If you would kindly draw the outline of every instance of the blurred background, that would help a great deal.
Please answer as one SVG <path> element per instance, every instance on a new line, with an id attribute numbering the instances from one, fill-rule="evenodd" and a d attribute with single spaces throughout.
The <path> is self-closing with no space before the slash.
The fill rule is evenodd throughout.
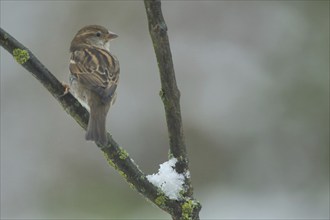
<path id="1" fill-rule="evenodd" d="M 203 206 L 200 215 L 202 219 L 236 218 L 247 219 L 329 218 L 329 1 L 164 1 L 162 5 L 164 16 L 167 23 L 178 85 L 182 95 L 181 106 L 195 196 Z M 8 52 L 1 48 L 1 218 L 95 218 L 170 219 L 168 215 L 154 206 L 129 187 L 120 175 L 109 166 L 98 148 L 93 143 L 84 141 L 84 132 L 47 91 L 24 69 L 15 62 Z M 142 170 L 149 174 L 157 172 L 159 164 L 167 160 L 168 142 L 163 106 L 159 97 L 160 83 L 156 61 L 147 25 L 146 15 L 143 2 L 137 1 L 1 1 L 1 27 L 30 49 L 59 80 L 68 82 L 69 45 L 76 32 L 82 27 L 89 24 L 101 24 L 121 36 L 112 43 L 112 51 L 120 59 L 121 75 L 117 100 L 107 117 L 107 126 L 116 141 L 126 149 Z"/>

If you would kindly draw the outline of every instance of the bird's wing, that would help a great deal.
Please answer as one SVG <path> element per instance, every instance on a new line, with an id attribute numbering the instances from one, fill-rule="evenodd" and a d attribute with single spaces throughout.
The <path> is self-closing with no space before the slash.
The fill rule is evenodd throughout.
<path id="1" fill-rule="evenodd" d="M 71 53 L 70 66 L 70 71 L 78 80 L 78 81 L 88 89 L 98 94 L 101 98 L 102 102 L 107 103 L 113 98 L 117 85 L 119 77 L 119 63 L 116 57 L 112 55 L 107 51 L 102 49 L 89 47 L 75 50 Z"/>

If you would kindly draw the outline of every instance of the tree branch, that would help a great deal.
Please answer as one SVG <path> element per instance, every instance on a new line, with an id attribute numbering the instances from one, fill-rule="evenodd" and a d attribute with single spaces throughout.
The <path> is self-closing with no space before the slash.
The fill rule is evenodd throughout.
<path id="1" fill-rule="evenodd" d="M 162 89 L 161 90 L 160 95 L 164 104 L 168 129 L 170 144 L 170 150 L 172 155 L 176 158 L 187 159 L 183 133 L 180 106 L 180 93 L 177 86 L 170 47 L 167 32 L 167 27 L 162 14 L 161 7 L 161 2 L 158 0 L 144 0 L 147 14 L 149 29 L 158 63 Z M 188 163 L 183 161 L 181 165 L 182 169 L 178 172 L 183 173 L 188 167 Z"/>
<path id="2" fill-rule="evenodd" d="M 158 64 L 162 89 L 161 87 L 160 96 L 164 105 L 168 130 L 170 145 L 170 152 L 173 157 L 178 158 L 179 161 L 176 168 L 178 173 L 184 173 L 189 169 L 186 148 L 184 138 L 180 106 L 180 92 L 177 86 L 170 47 L 167 32 L 167 27 L 162 14 L 160 0 L 144 0 L 146 8 L 149 26 L 149 30 L 152 40 Z M 192 196 L 192 190 L 188 190 L 186 196 Z M 189 182 L 189 188 L 192 188 Z"/>
<path id="3" fill-rule="evenodd" d="M 167 33 L 167 26 L 164 19 L 161 8 L 161 0 L 144 0 L 148 21 L 149 30 L 157 60 L 161 82 L 161 87 L 160 96 L 164 105 L 170 145 L 170 152 L 172 156 L 178 159 L 178 163 L 176 165 L 176 171 L 183 174 L 189 172 L 188 159 L 184 138 L 183 129 L 180 106 L 180 92 L 177 86 L 169 41 Z M 190 177 L 185 177 L 185 183 L 186 191 L 182 194 L 186 197 L 193 198 L 193 189 Z M 200 204 L 197 202 L 195 207 L 190 216 L 194 219 L 199 219 L 198 214 L 201 208 Z"/>
<path id="4" fill-rule="evenodd" d="M 115 168 L 127 181 L 129 185 L 151 201 L 160 208 L 170 214 L 173 219 L 199 219 L 198 214 L 201 207 L 199 203 L 192 198 L 192 188 L 189 177 L 186 181 L 188 190 L 183 195 L 182 199 L 178 200 L 171 199 L 161 191 L 161 189 L 155 186 L 147 180 L 146 176 L 138 167 L 130 157 L 127 152 L 118 145 L 108 132 L 108 142 L 106 145 L 96 144 L 104 154 L 109 164 Z M 11 36 L 0 27 L 0 45 L 10 53 L 14 57 L 16 61 L 32 74 L 55 98 L 65 110 L 68 114 L 72 116 L 81 127 L 86 130 L 88 122 L 89 114 L 87 110 L 79 103 L 71 93 L 63 95 L 65 89 L 62 84 L 56 78 L 37 58 L 31 51 Z M 165 56 L 160 53 L 158 56 L 163 57 L 165 64 L 160 65 L 164 61 L 159 61 L 162 83 L 162 91 L 161 96 L 164 102 L 167 120 L 169 128 L 171 151 L 172 155 L 177 158 L 180 163 L 177 169 L 182 173 L 188 170 L 188 162 L 184 145 L 182 127 L 179 100 L 179 92 L 176 86 L 172 61 L 170 56 L 170 64 L 167 63 L 167 55 L 171 56 L 169 45 Z M 164 65 L 170 65 L 172 71 L 167 79 L 163 74 Z M 151 2 L 145 2 L 148 16 L 149 14 L 147 5 L 152 6 Z M 154 42 L 156 52 L 157 43 Z M 169 83 L 164 82 L 169 79 Z M 165 30 L 166 39 L 168 38 Z"/>

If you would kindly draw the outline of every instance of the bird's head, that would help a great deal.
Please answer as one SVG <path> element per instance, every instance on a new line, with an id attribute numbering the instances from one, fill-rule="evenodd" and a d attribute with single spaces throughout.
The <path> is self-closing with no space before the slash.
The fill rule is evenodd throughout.
<path id="1" fill-rule="evenodd" d="M 71 43 L 71 50 L 75 47 L 85 45 L 92 46 L 104 49 L 109 51 L 110 49 L 110 41 L 118 37 L 118 35 L 110 31 L 104 27 L 103 26 L 95 25 L 88 25 L 90 26 L 86 26 L 79 30 L 73 39 Z"/>

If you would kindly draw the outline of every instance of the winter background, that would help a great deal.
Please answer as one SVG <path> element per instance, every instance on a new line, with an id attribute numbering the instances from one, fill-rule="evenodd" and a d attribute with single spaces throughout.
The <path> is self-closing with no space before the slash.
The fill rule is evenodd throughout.
<path id="1" fill-rule="evenodd" d="M 167 23 L 178 85 L 182 95 L 181 100 L 183 121 L 195 196 L 203 206 L 200 215 L 202 219 L 234 218 L 239 219 L 310 219 L 329 218 L 329 1 L 164 1 L 162 5 L 165 19 Z M 84 132 L 37 80 L 15 62 L 8 52 L 1 48 L 1 218 L 81 218 L 90 219 L 94 218 L 169 219 L 168 215 L 154 206 L 129 187 L 120 175 L 110 168 L 99 149 L 93 143 L 84 141 Z M 144 4 L 140 1 L 1 1 L 1 27 L 30 49 L 59 80 L 68 82 L 69 45 L 75 33 L 83 26 L 90 24 L 99 24 L 107 27 L 120 36 L 112 44 L 112 51 L 120 59 L 121 73 L 117 100 L 107 119 L 107 126 L 116 141 L 122 146 L 147 174 L 156 173 L 160 164 L 167 160 L 168 149 L 167 134 L 163 105 L 158 95 L 160 84 L 156 60 L 148 30 Z"/>

